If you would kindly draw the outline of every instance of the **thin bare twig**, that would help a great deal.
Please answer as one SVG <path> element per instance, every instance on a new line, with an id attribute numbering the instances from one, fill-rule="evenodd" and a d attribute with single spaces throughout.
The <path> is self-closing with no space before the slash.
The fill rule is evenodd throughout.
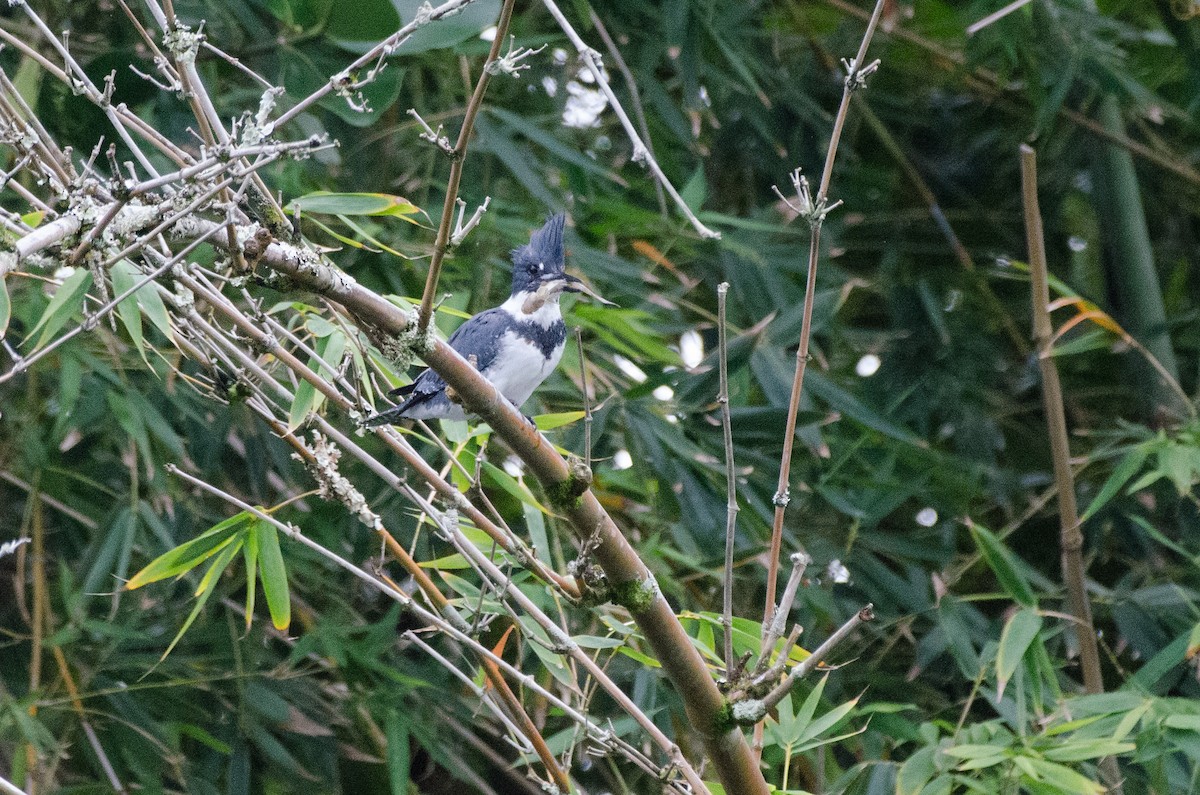
<path id="1" fill-rule="evenodd" d="M 727 510 L 724 569 L 723 574 L 723 604 L 722 621 L 724 629 L 724 659 L 726 667 L 726 681 L 732 681 L 736 664 L 733 651 L 732 599 L 733 589 L 733 558 L 736 530 L 736 519 L 739 509 L 737 502 L 735 468 L 729 398 L 727 353 L 726 302 L 729 284 L 724 281 L 717 286 L 718 312 L 718 340 L 719 390 L 717 399 L 720 406 L 723 435 L 727 489 Z"/>
<path id="2" fill-rule="evenodd" d="M 870 42 L 883 8 L 884 0 L 877 0 L 855 58 L 848 63 L 842 99 L 836 116 L 819 188 L 815 200 L 808 194 L 807 183 L 797 170 L 792 176 L 800 204 L 796 209 L 807 216 L 811 230 L 803 314 L 795 371 L 789 402 L 777 488 L 772 501 L 775 507 L 769 555 L 763 623 L 770 623 L 774 609 L 785 510 L 790 500 L 790 471 L 797 419 L 811 335 L 811 322 L 815 293 L 821 223 L 825 215 L 832 207 L 828 205 L 828 191 L 841 133 L 853 92 L 862 85 L 862 81 L 874 68 L 876 64 L 863 65 Z"/>
<path id="3" fill-rule="evenodd" d="M 613 91 L 601 66 L 599 53 L 584 42 L 553 0 L 542 0 L 545 6 L 576 49 L 581 60 L 590 71 L 597 85 L 608 100 L 633 146 L 633 160 L 644 164 L 672 198 L 676 205 L 701 237 L 709 239 L 720 239 L 720 233 L 705 226 L 696 216 L 667 178 L 645 142 L 641 138 Z"/>
<path id="4" fill-rule="evenodd" d="M 493 74 L 490 66 L 499 60 L 502 46 L 507 35 L 515 0 L 505 0 L 498 21 L 495 35 L 486 61 L 467 106 L 457 140 L 452 151 L 450 172 L 447 182 L 442 212 L 430 262 L 417 321 L 418 332 L 423 333 L 430 323 L 442 264 L 451 241 L 454 212 L 458 199 L 458 191 L 466 155 L 476 116 L 482 106 L 483 97 Z"/>

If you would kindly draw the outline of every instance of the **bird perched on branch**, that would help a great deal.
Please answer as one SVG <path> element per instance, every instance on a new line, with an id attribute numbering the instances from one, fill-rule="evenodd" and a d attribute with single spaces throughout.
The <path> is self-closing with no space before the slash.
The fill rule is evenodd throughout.
<path id="1" fill-rule="evenodd" d="M 582 293 L 606 305 L 615 305 L 596 294 L 576 277 L 566 274 L 563 242 L 564 214 L 556 214 L 531 235 L 530 243 L 512 251 L 513 271 L 511 296 L 502 304 L 472 317 L 450 336 L 448 344 L 470 362 L 518 409 L 559 363 L 564 347 L 566 331 L 558 301 L 563 291 Z M 403 398 L 402 403 L 366 419 L 367 426 L 392 424 L 404 419 L 464 419 L 466 414 L 463 407 L 448 396 L 446 382 L 432 370 L 426 369 L 410 384 L 391 391 L 391 395 Z"/>

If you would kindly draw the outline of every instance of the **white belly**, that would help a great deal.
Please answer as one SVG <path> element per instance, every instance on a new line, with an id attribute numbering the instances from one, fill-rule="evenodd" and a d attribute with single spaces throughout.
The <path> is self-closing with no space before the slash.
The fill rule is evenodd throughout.
<path id="1" fill-rule="evenodd" d="M 545 358 L 539 348 L 526 342 L 511 332 L 506 332 L 501 341 L 495 363 L 482 374 L 507 398 L 519 408 L 526 402 L 535 390 L 556 367 L 562 356 L 564 345 L 560 343 L 552 352 L 549 359 Z"/>

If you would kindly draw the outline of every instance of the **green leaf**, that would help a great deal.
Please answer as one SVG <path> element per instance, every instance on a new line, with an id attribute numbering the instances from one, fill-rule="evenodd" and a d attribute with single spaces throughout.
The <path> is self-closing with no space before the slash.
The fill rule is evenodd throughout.
<path id="1" fill-rule="evenodd" d="M 1010 550 L 990 531 L 981 525 L 968 521 L 968 526 L 974 541 L 1002 587 L 1016 601 L 1026 607 L 1036 607 L 1036 598 L 1028 581 L 1022 572 L 1018 561 Z"/>
<path id="2" fill-rule="evenodd" d="M 550 430 L 569 425 L 583 419 L 587 414 L 583 411 L 566 412 L 545 414 L 534 417 L 534 421 L 537 428 L 542 431 Z"/>
<path id="3" fill-rule="evenodd" d="M 850 418 L 891 438 L 912 444 L 918 447 L 929 447 L 926 442 L 908 430 L 888 419 L 836 384 L 825 375 L 814 368 L 807 368 L 804 385 L 806 390 L 822 400 L 832 408 Z"/>
<path id="4" fill-rule="evenodd" d="M 409 789 L 411 759 L 408 727 L 403 713 L 396 709 L 390 709 L 385 724 L 385 733 L 387 744 L 387 763 L 389 783 L 392 795 L 408 795 Z"/>
<path id="5" fill-rule="evenodd" d="M 174 343 L 173 332 L 166 307 L 160 294 L 158 285 L 151 283 L 136 293 L 137 301 L 143 312 L 155 327 L 162 333 L 165 338 Z"/>
<path id="6" fill-rule="evenodd" d="M 255 521 L 249 523 L 246 530 L 243 549 L 247 580 L 246 587 L 246 598 L 244 612 L 244 619 L 246 631 L 251 627 L 256 597 L 256 582 L 258 570 L 257 566 L 259 557 L 259 522 Z"/>
<path id="7" fill-rule="evenodd" d="M 241 542 L 239 538 L 233 543 L 226 545 L 216 557 L 202 578 L 195 594 L 198 598 L 197 603 L 172 641 L 160 658 L 160 662 L 166 659 L 198 616 L 215 589 L 220 576 L 241 546 Z"/>
<path id="8" fill-rule="evenodd" d="M 1096 739 L 1074 740 L 1046 750 L 1044 754 L 1046 759 L 1062 762 L 1076 762 L 1128 753 L 1136 749 L 1136 745 L 1132 743 L 1115 742 L 1107 738 Z"/>
<path id="9" fill-rule="evenodd" d="M 896 777 L 896 795 L 919 795 L 928 782 L 937 775 L 936 756 L 938 748 L 930 746 L 926 746 L 916 751 L 901 765 Z"/>
<path id="10" fill-rule="evenodd" d="M 1101 795 L 1107 790 L 1101 784 L 1080 774 L 1065 766 L 1040 759 L 1028 758 L 1028 768 L 1032 769 L 1029 775 L 1037 781 L 1042 781 L 1053 786 L 1063 793 L 1074 793 L 1078 795 Z M 1027 758 L 1023 757 L 1016 757 L 1013 761 L 1019 761 Z"/>
<path id="11" fill-rule="evenodd" d="M 81 308 L 83 297 L 92 284 L 92 273 L 84 268 L 77 268 L 64 281 L 55 293 L 41 317 L 26 337 L 22 345 L 41 330 L 41 335 L 34 348 L 39 349 L 56 334 L 76 312 Z"/>
<path id="12" fill-rule="evenodd" d="M 186 572 L 198 565 L 230 544 L 238 533 L 240 525 L 252 518 L 251 514 L 243 511 L 214 526 L 196 538 L 177 547 L 160 556 L 134 575 L 124 586 L 126 590 L 133 590 L 147 584 Z"/>
<path id="13" fill-rule="evenodd" d="M 339 193 L 323 191 L 317 191 L 295 199 L 287 205 L 288 211 L 294 213 L 298 211 L 322 214 L 358 216 L 393 216 L 414 223 L 408 216 L 423 212 L 420 208 L 401 197 L 380 193 Z"/>
<path id="14" fill-rule="evenodd" d="M 332 2 L 326 23 L 325 32 L 330 38 L 347 42 L 375 42 L 386 38 L 401 27 L 401 18 L 390 0 L 355 0 L 355 2 Z"/>
<path id="15" fill-rule="evenodd" d="M 1129 450 L 1105 482 L 1097 494 L 1080 517 L 1080 522 L 1086 521 L 1107 504 L 1142 466 L 1147 456 L 1148 452 L 1145 446 L 1139 445 Z"/>
<path id="16" fill-rule="evenodd" d="M 264 592 L 273 624 L 277 630 L 286 631 L 290 624 L 290 599 L 286 571 L 275 526 L 261 522 L 259 536 L 259 565 Z"/>
<path id="17" fill-rule="evenodd" d="M 117 314 L 129 334 L 134 347 L 146 362 L 146 358 L 143 346 L 142 321 L 136 293 L 118 303 Z M 128 260 L 122 259 L 113 266 L 110 272 L 114 297 L 123 294 L 135 286 L 142 276 Z"/>
<path id="18" fill-rule="evenodd" d="M 4 339 L 11 317 L 11 301 L 6 281 L 7 273 L 3 276 L 0 276 L 0 339 Z"/>
<path id="19" fill-rule="evenodd" d="M 1030 645 L 1036 637 L 1042 626 L 1043 621 L 1042 616 L 1032 609 L 1023 609 L 1014 614 L 1007 622 L 1002 632 L 996 659 L 998 688 L 996 697 L 1001 697 L 1007 684 Z"/>
<path id="20" fill-rule="evenodd" d="M 319 339 L 313 349 L 318 357 L 309 359 L 308 367 L 323 378 L 332 379 L 338 375 L 329 368 L 340 368 L 347 342 L 345 334 L 339 330 Z M 313 384 L 306 380 L 301 380 L 297 385 L 289 412 L 289 431 L 294 430 L 304 423 L 310 413 L 318 411 L 325 401 L 325 395 L 317 390 Z"/>
<path id="21" fill-rule="evenodd" d="M 446 16 L 435 24 L 425 25 L 397 48 L 397 52 L 409 55 L 434 49 L 450 47 L 478 36 L 480 32 L 495 22 L 500 9 L 500 0 L 477 0 L 452 16 Z M 392 0 L 402 19 L 413 20 L 427 0 Z"/>
<path id="22" fill-rule="evenodd" d="M 482 461 L 482 469 L 490 481 L 523 503 L 535 508 L 543 513 L 547 514 L 552 513 L 537 500 L 525 485 L 514 478 L 502 469 L 486 461 Z"/>

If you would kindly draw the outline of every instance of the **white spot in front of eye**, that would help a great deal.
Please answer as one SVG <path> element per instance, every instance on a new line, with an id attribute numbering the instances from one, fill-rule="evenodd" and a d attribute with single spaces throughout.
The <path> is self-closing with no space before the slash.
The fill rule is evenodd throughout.
<path id="1" fill-rule="evenodd" d="M 538 265 L 538 270 L 543 272 L 545 267 L 544 263 L 539 262 Z"/>

